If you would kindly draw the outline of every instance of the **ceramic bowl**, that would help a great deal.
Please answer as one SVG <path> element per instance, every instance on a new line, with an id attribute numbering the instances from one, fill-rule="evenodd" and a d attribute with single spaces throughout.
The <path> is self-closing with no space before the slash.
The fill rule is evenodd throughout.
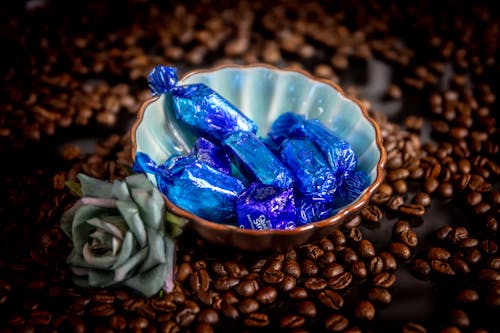
<path id="1" fill-rule="evenodd" d="M 265 136 L 274 120 L 282 113 L 290 111 L 305 115 L 309 119 L 318 119 L 341 137 L 348 141 L 355 151 L 359 160 L 359 167 L 369 175 L 370 185 L 354 202 L 342 208 L 334 215 L 326 219 L 305 225 L 292 230 L 250 230 L 206 220 L 176 206 L 165 197 L 167 208 L 174 214 L 189 221 L 187 226 L 191 227 L 205 239 L 214 243 L 234 247 L 243 250 L 258 251 L 271 250 L 286 251 L 304 243 L 327 235 L 358 214 L 382 181 L 386 153 L 383 148 L 380 131 L 376 123 L 371 119 L 361 103 L 345 96 L 344 92 L 335 84 L 329 81 L 315 78 L 303 71 L 288 69 L 280 69 L 265 65 L 254 65 L 250 66 L 224 66 L 189 73 L 179 82 L 183 84 L 204 83 L 220 94 L 257 123 L 259 130 L 258 135 Z M 133 158 L 137 152 L 147 153 L 156 163 L 164 163 L 172 153 L 187 154 L 196 139 L 190 130 L 176 119 L 171 100 L 167 94 L 144 101 L 131 131 Z M 154 175 L 148 175 L 149 179 L 155 183 Z"/>

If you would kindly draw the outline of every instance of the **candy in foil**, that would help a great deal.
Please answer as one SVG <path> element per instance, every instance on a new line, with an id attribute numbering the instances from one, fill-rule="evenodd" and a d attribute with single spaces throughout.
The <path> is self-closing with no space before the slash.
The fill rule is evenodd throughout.
<path id="1" fill-rule="evenodd" d="M 260 141 L 254 133 L 248 132 L 239 132 L 231 135 L 222 142 L 231 151 L 238 161 L 238 165 L 243 172 L 246 173 L 249 179 L 259 181 L 266 185 L 276 186 L 282 188 L 287 188 L 291 186 L 293 179 L 290 173 L 274 154 Z"/>
<path id="2" fill-rule="evenodd" d="M 237 211 L 237 223 L 242 228 L 257 230 L 278 229 L 295 229 L 296 214 L 294 197 L 292 188 L 284 189 L 255 182 L 250 185 L 238 198 L 236 207 Z"/>
<path id="3" fill-rule="evenodd" d="M 294 176 L 296 182 L 296 186 L 301 195 L 323 200 L 328 201 L 333 201 L 333 197 L 337 188 L 337 180 L 325 159 L 321 153 L 311 141 L 301 138 L 284 140 L 281 146 L 281 160 Z"/>
<path id="4" fill-rule="evenodd" d="M 148 82 L 153 95 L 164 93 L 171 94 L 174 106 L 176 117 L 191 126 L 196 130 L 205 135 L 220 141 L 235 132 L 249 132 L 256 133 L 257 127 L 255 123 L 243 114 L 229 102 L 206 85 L 201 83 L 197 84 L 179 85 L 175 69 L 167 66 L 156 66 L 151 72 L 148 77 Z"/>
<path id="5" fill-rule="evenodd" d="M 193 148 L 191 153 L 199 160 L 204 162 L 216 169 L 222 172 L 227 174 L 231 174 L 231 162 L 229 157 L 222 147 L 216 145 L 210 141 L 200 136 L 197 140 Z"/>
<path id="6" fill-rule="evenodd" d="M 306 120 L 303 116 L 288 112 L 278 117 L 273 123 L 267 139 L 271 147 L 275 147 L 280 145 L 287 138 L 304 137 L 314 143 L 325 157 L 333 172 L 336 175 L 354 171 L 357 165 L 357 158 L 355 153 L 351 146 L 347 142 L 336 135 L 329 129 L 316 119 L 312 120 Z"/>
<path id="7" fill-rule="evenodd" d="M 347 173 L 342 179 L 342 181 L 338 191 L 337 192 L 335 198 L 335 207 L 341 207 L 345 205 L 349 204 L 358 198 L 361 193 L 369 186 L 369 180 L 368 176 L 365 171 L 360 170 L 351 173 Z"/>
<path id="8" fill-rule="evenodd" d="M 303 197 L 298 200 L 297 211 L 297 215 L 298 225 L 302 225 L 322 220 L 332 216 L 335 214 L 335 210 L 332 206 L 331 202 L 328 202 L 323 200 L 319 200 L 307 197 Z"/>
<path id="9" fill-rule="evenodd" d="M 236 201 L 238 197 L 244 189 L 244 185 L 236 178 L 220 171 L 201 161 L 195 160 L 194 162 L 183 166 L 183 171 L 169 177 L 165 195 L 176 205 L 205 219 L 218 222 L 228 222 L 235 218 L 236 206 Z M 181 163 L 184 164 L 183 159 Z"/>

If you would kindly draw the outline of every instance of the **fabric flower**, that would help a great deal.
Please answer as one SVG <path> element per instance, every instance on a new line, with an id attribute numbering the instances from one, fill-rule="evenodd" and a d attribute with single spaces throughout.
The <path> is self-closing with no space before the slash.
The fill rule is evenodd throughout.
<path id="1" fill-rule="evenodd" d="M 82 198 L 62 216 L 61 227 L 73 242 L 73 249 L 67 260 L 75 279 L 77 285 L 85 287 L 108 287 L 124 285 L 134 289 L 149 297 L 165 286 L 167 291 L 173 287 L 172 277 L 174 250 L 174 241 L 166 234 L 165 215 L 165 204 L 161 193 L 147 178 L 144 174 L 135 174 L 113 184 L 79 174 L 78 178 L 81 184 Z"/>

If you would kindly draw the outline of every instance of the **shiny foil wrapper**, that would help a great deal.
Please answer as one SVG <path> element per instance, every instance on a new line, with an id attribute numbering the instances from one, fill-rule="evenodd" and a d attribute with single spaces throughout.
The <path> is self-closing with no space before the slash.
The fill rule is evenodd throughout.
<path id="1" fill-rule="evenodd" d="M 256 182 L 251 184 L 238 198 L 236 207 L 237 211 L 237 225 L 241 228 L 256 230 L 278 229 L 282 230 L 287 229 L 295 229 L 296 211 L 294 196 L 292 188 L 284 189 Z"/>
<path id="2" fill-rule="evenodd" d="M 197 140 L 191 152 L 197 159 L 206 163 L 216 169 L 222 172 L 227 174 L 231 174 L 231 161 L 228 155 L 223 148 L 200 136 Z"/>
<path id="3" fill-rule="evenodd" d="M 294 176 L 296 182 L 296 186 L 301 195 L 326 201 L 332 202 L 337 188 L 337 179 L 330 168 L 328 164 L 320 152 L 312 142 L 306 139 L 299 138 L 297 139 L 289 139 L 283 142 L 281 146 L 281 160 Z"/>
<path id="4" fill-rule="evenodd" d="M 176 117 L 184 122 L 203 135 L 221 141 L 230 135 L 236 132 L 249 132 L 256 133 L 257 129 L 256 124 L 220 95 L 206 85 L 201 83 L 197 84 L 179 85 L 175 69 L 167 66 L 156 66 L 148 76 L 148 82 L 153 95 L 164 93 L 169 93 L 172 97 Z"/>
<path id="5" fill-rule="evenodd" d="M 368 176 L 365 171 L 360 170 L 343 175 L 342 182 L 336 194 L 334 203 L 336 207 L 341 207 L 345 205 L 349 204 L 357 199 L 361 194 L 370 184 Z"/>
<path id="6" fill-rule="evenodd" d="M 336 211 L 331 202 L 316 199 L 309 197 L 303 197 L 297 200 L 297 223 L 299 226 L 318 221 L 328 218 L 334 215 Z"/>
<path id="7" fill-rule="evenodd" d="M 289 171 L 275 155 L 258 139 L 256 135 L 250 132 L 239 132 L 233 134 L 223 141 L 223 145 L 230 150 L 238 162 L 238 166 L 248 179 L 255 181 L 259 181 L 266 185 L 270 185 L 282 188 L 289 188 L 293 182 L 293 178 Z"/>

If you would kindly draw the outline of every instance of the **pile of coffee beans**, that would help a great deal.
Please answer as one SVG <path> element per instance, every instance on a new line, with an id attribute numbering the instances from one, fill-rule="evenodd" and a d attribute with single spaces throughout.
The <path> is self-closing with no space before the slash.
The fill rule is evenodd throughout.
<path id="1" fill-rule="evenodd" d="M 341 2 L 331 1 L 306 2 L 286 1 L 275 5 L 265 1 L 162 2 L 130 0 L 118 6 L 110 2 L 26 1 L 0 5 L 0 38 L 5 46 L 0 74 L 0 152 L 3 156 L 0 172 L 0 332 L 104 332 L 123 331 L 146 332 L 325 332 L 498 332 L 497 316 L 500 308 L 500 261 L 498 226 L 500 215 L 500 136 L 497 126 L 499 60 L 500 16 L 487 1 L 422 1 L 405 5 L 376 0 Z M 338 82 L 348 93 L 360 99 L 380 127 L 388 156 L 384 181 L 362 212 L 330 235 L 285 253 L 247 253 L 214 246 L 187 230 L 178 238 L 175 290 L 146 299 L 127 289 L 80 289 L 73 284 L 65 260 L 72 246 L 59 227 L 60 214 L 77 200 L 65 186 L 65 181 L 75 181 L 78 171 L 108 181 L 124 177 L 131 164 L 129 129 L 141 102 L 148 97 L 146 76 L 157 63 L 179 67 L 181 72 L 226 63 L 248 64 L 256 62 L 305 69 L 314 75 Z M 392 72 L 389 82 L 379 81 L 380 65 Z M 370 82 L 376 82 L 378 94 L 366 92 Z M 397 113 L 387 112 L 386 107 L 397 105 Z"/>

